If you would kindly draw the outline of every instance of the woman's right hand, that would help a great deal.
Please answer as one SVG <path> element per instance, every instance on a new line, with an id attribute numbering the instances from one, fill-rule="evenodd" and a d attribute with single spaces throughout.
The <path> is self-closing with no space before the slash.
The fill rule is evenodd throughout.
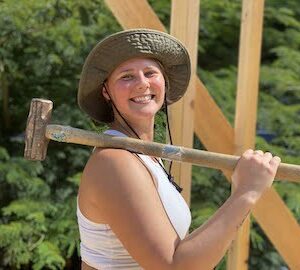
<path id="1" fill-rule="evenodd" d="M 264 153 L 260 150 L 252 151 L 254 150 L 250 149 L 245 151 L 238 162 L 236 167 L 232 176 L 232 180 L 233 188 L 234 192 L 238 192 L 245 193 L 249 192 L 254 195 L 255 200 L 259 198 L 267 188 L 271 187 L 278 167 L 281 161 L 277 155 L 273 157 L 271 153 L 267 152 Z"/>

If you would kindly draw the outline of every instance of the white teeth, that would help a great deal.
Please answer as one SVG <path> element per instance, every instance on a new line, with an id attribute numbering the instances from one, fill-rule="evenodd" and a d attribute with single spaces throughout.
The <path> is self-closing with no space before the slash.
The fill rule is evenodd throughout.
<path id="1" fill-rule="evenodd" d="M 146 95 L 144 96 L 143 96 L 132 98 L 133 101 L 139 103 L 145 103 L 151 100 L 152 96 L 150 95 Z"/>

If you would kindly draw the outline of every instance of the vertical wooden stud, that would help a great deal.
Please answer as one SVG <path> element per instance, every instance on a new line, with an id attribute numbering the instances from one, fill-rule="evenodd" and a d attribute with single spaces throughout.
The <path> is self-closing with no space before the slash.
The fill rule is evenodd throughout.
<path id="1" fill-rule="evenodd" d="M 171 23 L 171 34 L 184 43 L 190 55 L 191 61 L 191 80 L 187 91 L 183 98 L 174 104 L 170 106 L 169 110 L 170 114 L 170 123 L 172 136 L 174 144 L 189 147 L 193 147 L 194 125 L 194 107 L 195 85 L 197 62 L 197 57 L 199 22 L 199 18 L 200 0 L 189 0 L 185 1 L 179 0 L 172 0 Z M 189 205 L 190 202 L 191 182 L 191 165 L 182 163 L 174 163 L 172 171 L 177 181 L 183 188 L 183 196 Z"/>
<path id="2" fill-rule="evenodd" d="M 234 135 L 234 154 L 240 155 L 246 150 L 250 148 L 255 148 L 256 123 L 257 109 L 257 102 L 259 82 L 260 59 L 261 53 L 261 45 L 263 22 L 264 0 L 244 0 L 242 8 L 240 44 L 238 71 L 238 80 L 236 105 Z M 227 270 L 248 270 L 250 221 L 250 216 L 248 216 L 239 230 L 236 238 L 231 245 L 228 255 Z"/>

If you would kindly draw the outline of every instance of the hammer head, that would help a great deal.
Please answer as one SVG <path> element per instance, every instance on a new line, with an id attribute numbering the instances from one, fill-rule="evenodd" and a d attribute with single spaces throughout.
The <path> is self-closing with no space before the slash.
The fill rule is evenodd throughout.
<path id="1" fill-rule="evenodd" d="M 49 100 L 33 98 L 31 102 L 30 110 L 29 115 L 27 121 L 25 137 L 25 146 L 24 157 L 29 160 L 44 160 L 46 156 L 49 139 L 46 138 L 45 134 L 47 125 L 48 125 L 51 119 L 52 110 L 53 106 L 53 102 Z"/>

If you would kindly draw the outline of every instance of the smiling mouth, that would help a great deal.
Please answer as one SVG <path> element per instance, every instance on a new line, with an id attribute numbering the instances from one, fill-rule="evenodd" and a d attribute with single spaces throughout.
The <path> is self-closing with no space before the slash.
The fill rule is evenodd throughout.
<path id="1" fill-rule="evenodd" d="M 142 96 L 131 98 L 130 100 L 136 103 L 145 104 L 147 103 L 154 98 L 154 95 L 144 95 L 146 96 Z"/>

